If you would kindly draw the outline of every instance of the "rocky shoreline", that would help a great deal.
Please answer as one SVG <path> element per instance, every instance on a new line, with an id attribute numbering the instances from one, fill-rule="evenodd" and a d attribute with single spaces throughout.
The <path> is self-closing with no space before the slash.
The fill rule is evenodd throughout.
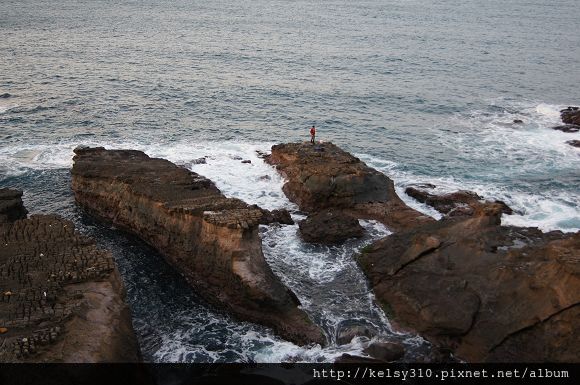
<path id="1" fill-rule="evenodd" d="M 274 146 L 267 161 L 275 166 L 287 180 L 283 189 L 287 196 L 315 218 L 326 210 L 334 210 L 336 219 L 342 213 L 356 217 L 378 219 L 395 233 L 364 249 L 357 259 L 380 303 L 391 321 L 403 329 L 414 331 L 461 359 L 473 362 L 576 362 L 580 356 L 578 348 L 580 303 L 580 233 L 566 234 L 558 232 L 543 233 L 536 228 L 501 226 L 501 215 L 513 212 L 503 201 L 487 202 L 475 193 L 464 191 L 440 196 L 415 188 L 406 189 L 408 194 L 440 211 L 445 216 L 439 221 L 427 218 L 405 205 L 396 194 L 391 180 L 331 143 L 314 145 L 293 143 Z"/>
<path id="2" fill-rule="evenodd" d="M 122 279 L 110 253 L 98 248 L 94 241 L 76 232 L 73 223 L 54 215 L 34 215 L 28 218 L 21 199 L 22 191 L 0 189 L 0 296 L 0 362 L 55 362 L 78 363 L 107 362 L 137 362 L 142 359 L 131 321 L 131 313 L 125 301 L 125 293 Z"/>
<path id="3" fill-rule="evenodd" d="M 201 296 L 214 305 L 242 319 L 263 324 L 272 328 L 284 338 L 301 345 L 313 343 L 325 344 L 325 338 L 320 328 L 314 324 L 300 307 L 300 303 L 294 294 L 280 282 L 264 259 L 258 224 L 290 216 L 271 213 L 234 198 L 226 198 L 210 180 L 166 160 L 151 158 L 139 151 L 121 150 L 106 150 L 102 148 L 77 148 L 75 154 L 72 175 L 72 187 L 77 203 L 92 215 L 112 223 L 117 227 L 135 234 L 157 250 L 184 275 Z"/>
<path id="4" fill-rule="evenodd" d="M 579 359 L 580 313 L 580 233 L 542 232 L 537 229 L 501 225 L 501 217 L 513 212 L 503 201 L 487 201 L 469 190 L 437 196 L 433 186 L 408 186 L 406 194 L 438 210 L 444 216 L 438 221 L 411 208 L 397 195 L 392 180 L 332 143 L 292 143 L 273 146 L 271 154 L 262 157 L 287 179 L 282 191 L 309 216 L 298 225 L 304 242 L 334 244 L 365 235 L 358 219 L 373 219 L 383 224 L 393 233 L 365 248 L 355 257 L 384 312 L 395 327 L 421 335 L 443 351 L 468 362 L 574 362 Z M 81 147 L 76 148 L 71 183 L 77 204 L 92 216 L 138 236 L 162 254 L 208 302 L 236 317 L 269 326 L 282 337 L 299 345 L 328 343 L 324 333 L 301 308 L 298 298 L 278 280 L 263 256 L 259 225 L 294 223 L 287 210 L 269 211 L 223 195 L 211 180 L 167 161 L 150 157 L 139 151 Z M 19 190 L 0 190 L 0 362 L 134 362 L 141 359 L 121 278 L 110 253 L 99 249 L 92 240 L 75 232 L 73 223 L 52 215 L 27 215 Z M 401 360 L 405 348 L 393 341 L 383 341 L 366 327 L 354 325 L 337 335 L 337 344 L 348 344 L 355 336 L 369 339 L 364 358 L 345 354 L 336 362 L 383 362 Z"/>

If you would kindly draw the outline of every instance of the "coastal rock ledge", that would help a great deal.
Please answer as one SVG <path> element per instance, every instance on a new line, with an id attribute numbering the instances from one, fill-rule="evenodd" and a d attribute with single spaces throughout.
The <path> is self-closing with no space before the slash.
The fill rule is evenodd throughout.
<path id="1" fill-rule="evenodd" d="M 492 203 L 472 216 L 444 220 L 388 236 L 364 249 L 357 260 L 368 277 L 374 292 L 392 322 L 400 327 L 410 327 L 436 344 L 453 352 L 460 358 L 472 362 L 578 362 L 580 355 L 579 345 L 580 325 L 580 233 L 566 234 L 558 231 L 543 233 L 536 228 L 501 226 L 500 221 L 503 205 Z"/>
<path id="2" fill-rule="evenodd" d="M 381 172 L 369 167 L 359 159 L 331 143 L 324 143 L 313 145 L 309 143 L 291 143 L 272 146 L 271 154 L 265 161 L 274 166 L 287 180 L 282 189 L 289 199 L 299 205 L 301 210 L 315 212 L 327 209 L 337 209 L 360 219 L 371 219 L 378 220 L 393 231 L 406 230 L 435 220 L 424 215 L 406 205 L 396 193 L 393 181 Z"/>
<path id="3" fill-rule="evenodd" d="M 55 215 L 36 215 L 26 218 L 25 210 L 20 199 L 22 192 L 3 189 L 2 195 L 12 195 L 11 204 L 0 208 L 0 362 L 56 362 L 79 363 L 114 362 L 137 362 L 142 359 L 132 325 L 130 311 L 125 302 L 124 286 L 111 254 L 98 248 L 94 241 L 75 232 L 74 224 Z"/>
<path id="4" fill-rule="evenodd" d="M 138 236 L 157 250 L 184 275 L 201 296 L 218 307 L 223 308 L 240 318 L 272 327 L 282 337 L 298 344 L 316 343 L 325 344 L 325 338 L 322 332 L 299 307 L 299 302 L 295 295 L 278 280 L 264 259 L 259 231 L 259 225 L 265 212 L 238 199 L 225 197 L 212 181 L 166 160 L 151 158 L 142 152 L 130 150 L 109 150 L 85 147 L 76 149 L 72 171 L 72 186 L 77 203 L 93 215 Z"/>

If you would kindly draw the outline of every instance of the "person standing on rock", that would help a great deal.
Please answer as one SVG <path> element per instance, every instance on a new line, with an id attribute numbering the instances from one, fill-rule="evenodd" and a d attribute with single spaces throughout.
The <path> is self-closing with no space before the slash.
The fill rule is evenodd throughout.
<path id="1" fill-rule="evenodd" d="M 310 130 L 311 140 L 312 141 L 310 141 L 313 145 L 315 142 L 316 129 L 314 125 L 313 125 Z"/>

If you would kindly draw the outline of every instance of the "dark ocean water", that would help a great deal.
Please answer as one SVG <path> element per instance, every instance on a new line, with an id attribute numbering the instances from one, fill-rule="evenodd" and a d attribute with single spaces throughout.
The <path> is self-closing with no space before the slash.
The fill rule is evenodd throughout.
<path id="1" fill-rule="evenodd" d="M 215 180 L 227 194 L 269 207 L 293 208 L 280 191 L 282 180 L 253 154 L 278 142 L 307 140 L 309 125 L 317 124 L 319 139 L 339 144 L 394 178 L 400 192 L 408 183 L 431 182 L 444 191 L 465 188 L 508 202 L 519 214 L 504 218 L 505 223 L 568 231 L 580 230 L 580 158 L 578 150 L 564 143 L 580 136 L 550 130 L 559 123 L 559 108 L 580 104 L 580 32 L 577 26 L 578 1 L 452 1 L 277 1 L 117 0 L 1 0 L 0 11 L 0 185 L 25 189 L 25 201 L 31 212 L 60 212 L 115 253 L 127 285 L 136 325 L 147 359 L 160 361 L 329 360 L 345 351 L 358 352 L 361 346 L 302 349 L 274 337 L 267 329 L 233 320 L 203 304 L 161 258 L 138 241 L 89 220 L 74 204 L 69 186 L 72 149 L 79 144 L 134 148 L 184 164 L 200 156 L 210 156 L 208 163 L 190 168 Z M 293 228 L 264 230 L 265 252 L 275 271 L 300 297 L 311 316 L 331 335 L 340 322 L 365 318 L 389 338 L 403 339 L 408 346 L 407 361 L 424 358 L 430 348 L 417 337 L 396 335 L 375 303 L 351 257 L 356 249 L 387 231 L 371 222 L 369 239 L 334 249 L 317 249 L 301 243 Z M 252 166 L 240 165 L 235 156 L 254 159 Z M 406 197 L 408 203 L 428 213 L 433 212 Z M 258 179 L 264 174 L 272 175 L 270 183 Z M 295 266 L 307 273 L 297 277 Z M 522 125 L 511 124 L 514 119 L 524 120 Z"/>

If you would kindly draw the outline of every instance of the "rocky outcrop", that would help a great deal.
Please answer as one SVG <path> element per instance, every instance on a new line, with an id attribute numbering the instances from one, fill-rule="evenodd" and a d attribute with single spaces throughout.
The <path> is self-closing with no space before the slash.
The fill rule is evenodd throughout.
<path id="1" fill-rule="evenodd" d="M 563 122 L 563 123 L 575 125 L 580 126 L 580 108 L 578 107 L 567 107 L 567 108 L 560 111 L 561 118 Z"/>
<path id="2" fill-rule="evenodd" d="M 283 337 L 300 344 L 315 342 L 324 344 L 324 336 L 300 308 L 296 296 L 284 286 L 273 273 L 263 257 L 258 227 L 264 213 L 260 208 L 250 206 L 238 199 L 226 198 L 210 180 L 166 160 L 151 158 L 139 151 L 122 150 L 108 151 L 102 148 L 77 148 L 75 154 L 72 175 L 72 186 L 77 203 L 90 213 L 138 236 L 158 250 L 174 266 L 183 273 L 199 294 L 218 307 L 223 308 L 243 319 L 264 324 L 273 328 Z"/>
<path id="3" fill-rule="evenodd" d="M 451 193 L 439 195 L 429 193 L 426 188 L 412 187 L 407 187 L 405 193 L 410 196 L 421 202 L 431 206 L 441 213 L 449 217 L 460 216 L 471 216 L 479 209 L 491 202 L 485 202 L 477 193 L 469 191 L 462 190 Z M 502 212 L 509 215 L 514 211 L 502 201 L 494 201 L 503 207 Z"/>
<path id="4" fill-rule="evenodd" d="M 0 223 L 7 222 L 11 222 L 20 219 L 25 218 L 27 214 L 27 210 L 24 207 L 22 200 L 22 192 L 17 190 L 10 189 L 4 188 L 0 188 Z"/>
<path id="5" fill-rule="evenodd" d="M 551 129 L 561 131 L 563 132 L 568 133 L 575 133 L 580 131 L 580 125 L 559 125 L 561 126 L 556 126 Z"/>
<path id="6" fill-rule="evenodd" d="M 369 167 L 365 163 L 331 143 L 313 145 L 308 143 L 292 143 L 273 146 L 271 155 L 267 158 L 267 162 L 275 166 L 287 180 L 282 189 L 290 200 L 298 204 L 301 210 L 313 212 L 329 209 L 343 210 L 358 218 L 376 219 L 395 231 L 409 229 L 421 224 L 432 222 L 432 218 L 425 216 L 409 207 L 396 195 L 393 181 L 383 174 Z"/>
<path id="7" fill-rule="evenodd" d="M 361 238 L 364 234 L 364 230 L 357 219 L 349 215 L 339 211 L 333 210 L 324 210 L 310 215 L 304 220 L 299 223 L 299 230 L 302 237 L 305 241 L 313 243 L 330 244 L 338 244 L 343 242 L 350 238 Z"/>
<path id="8" fill-rule="evenodd" d="M 401 327 L 412 328 L 438 345 L 453 350 L 458 357 L 472 362 L 529 362 L 533 361 L 576 362 L 580 357 L 578 341 L 580 325 L 577 321 L 580 313 L 580 233 L 566 234 L 559 232 L 544 233 L 534 228 L 505 227 L 500 225 L 501 205 L 492 204 L 481 208 L 471 217 L 448 219 L 391 235 L 366 248 L 357 259 L 368 277 L 377 298 L 393 321 Z"/>
<path id="9" fill-rule="evenodd" d="M 98 248 L 94 241 L 77 233 L 72 223 L 57 216 L 47 215 L 36 215 L 29 218 L 0 223 L 0 330 L 0 362 L 136 362 L 140 360 L 140 353 L 132 325 L 130 311 L 125 302 L 124 286 L 111 254 Z"/>
<path id="10" fill-rule="evenodd" d="M 580 107 L 568 107 L 560 111 L 561 121 L 566 124 L 554 127 L 552 129 L 570 133 L 575 133 L 580 131 Z"/>

